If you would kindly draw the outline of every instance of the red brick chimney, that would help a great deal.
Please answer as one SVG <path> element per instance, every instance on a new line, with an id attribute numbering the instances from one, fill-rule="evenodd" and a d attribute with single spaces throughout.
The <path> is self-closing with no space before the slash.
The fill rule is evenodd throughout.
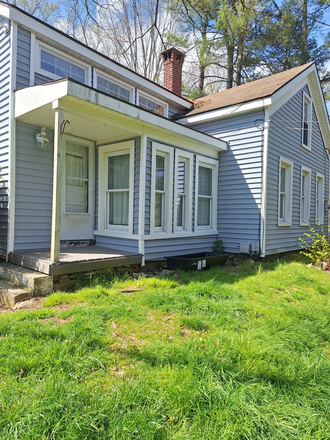
<path id="1" fill-rule="evenodd" d="M 161 53 L 164 65 L 164 87 L 168 89 L 178 95 L 181 95 L 182 87 L 182 67 L 184 60 L 184 54 L 175 48 L 173 47 L 166 50 Z"/>

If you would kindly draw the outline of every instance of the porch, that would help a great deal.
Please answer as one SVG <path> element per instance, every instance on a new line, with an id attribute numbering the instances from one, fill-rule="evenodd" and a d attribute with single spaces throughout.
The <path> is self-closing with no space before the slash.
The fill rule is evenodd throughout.
<path id="1" fill-rule="evenodd" d="M 115 249 L 104 248 L 97 246 L 84 246 L 82 247 L 71 247 L 60 250 L 59 261 L 55 262 L 51 262 L 51 255 L 50 250 L 16 251 L 9 254 L 8 261 L 13 264 L 51 276 L 67 275 L 77 273 L 95 271 L 124 266 L 139 265 L 142 263 L 142 255 Z"/>

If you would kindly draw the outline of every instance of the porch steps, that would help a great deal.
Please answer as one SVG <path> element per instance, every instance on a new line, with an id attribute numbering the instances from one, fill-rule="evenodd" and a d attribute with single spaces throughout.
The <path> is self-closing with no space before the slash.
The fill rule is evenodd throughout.
<path id="1" fill-rule="evenodd" d="M 47 294 L 53 291 L 53 277 L 22 267 L 9 263 L 0 263 L 0 302 L 12 307 L 18 302 L 26 298 L 34 296 Z"/>

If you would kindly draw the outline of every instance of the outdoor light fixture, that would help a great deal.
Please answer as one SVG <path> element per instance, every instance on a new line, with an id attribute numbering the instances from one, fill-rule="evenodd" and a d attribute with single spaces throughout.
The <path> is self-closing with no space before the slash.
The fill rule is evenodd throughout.
<path id="1" fill-rule="evenodd" d="M 45 127 L 42 127 L 41 132 L 37 134 L 37 144 L 38 148 L 43 149 L 44 149 L 47 147 L 49 140 L 46 133 Z"/>

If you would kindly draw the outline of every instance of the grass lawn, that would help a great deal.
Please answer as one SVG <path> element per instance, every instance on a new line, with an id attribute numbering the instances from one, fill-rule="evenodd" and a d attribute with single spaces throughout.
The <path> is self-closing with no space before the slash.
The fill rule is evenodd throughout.
<path id="1" fill-rule="evenodd" d="M 179 279 L 172 277 L 165 278 L 93 280 L 73 294 L 57 292 L 47 297 L 40 309 L 1 313 L 0 321 L 0 439 L 46 439 L 139 439 L 143 440 L 262 439 L 330 439 L 330 274 L 294 261 L 259 264 L 246 261 L 202 272 L 178 273 Z"/>

